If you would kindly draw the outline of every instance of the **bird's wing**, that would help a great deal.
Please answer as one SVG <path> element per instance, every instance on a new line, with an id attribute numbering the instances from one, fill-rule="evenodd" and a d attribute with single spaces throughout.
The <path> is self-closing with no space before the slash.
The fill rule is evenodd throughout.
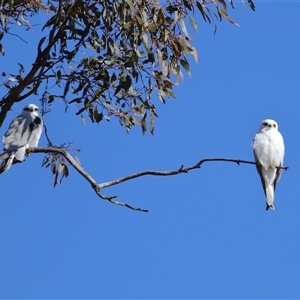
<path id="1" fill-rule="evenodd" d="M 285 150 L 284 143 L 282 135 L 278 131 L 276 138 L 277 142 L 277 146 L 279 150 L 278 152 L 280 164 L 279 163 L 279 167 L 282 167 L 283 165 L 284 154 Z M 276 173 L 274 181 L 274 190 L 275 190 L 277 182 L 279 181 L 282 173 L 282 169 L 277 168 L 276 171 Z"/>
<path id="2" fill-rule="evenodd" d="M 274 190 L 275 192 L 277 182 L 278 182 L 281 176 L 282 170 L 283 169 L 276 168 L 276 173 L 273 185 L 274 185 Z M 282 165 L 279 166 L 282 167 Z"/>
<path id="3" fill-rule="evenodd" d="M 256 154 L 255 150 L 253 151 L 254 153 L 255 162 L 256 164 L 256 168 L 259 174 L 262 184 L 265 195 L 266 195 L 266 187 L 264 178 L 263 173 L 263 168 Z"/>
<path id="4" fill-rule="evenodd" d="M 3 137 L 3 141 L 2 139 L 4 145 L 7 144 L 8 144 L 15 140 L 14 135 L 15 137 L 17 129 L 22 121 L 26 121 L 20 116 L 18 116 L 18 117 L 11 121 L 11 122 L 7 131 Z"/>
<path id="5" fill-rule="evenodd" d="M 3 138 L 4 149 L 11 150 L 16 149 L 23 146 L 27 144 L 28 140 L 28 127 L 30 123 L 30 119 L 24 118 L 24 117 L 20 115 L 11 122 L 9 127 Z"/>
<path id="6" fill-rule="evenodd" d="M 15 155 L 8 156 L 5 160 L 4 159 L 0 166 L 0 174 L 1 174 L 5 171 L 9 170 L 11 166 L 17 163 L 21 163 L 24 160 L 25 156 L 25 147 L 22 147 L 18 149 L 16 153 L 16 157 Z M 20 151 L 21 149 L 21 153 Z"/>
<path id="7" fill-rule="evenodd" d="M 28 147 L 26 144 L 25 146 L 18 148 L 15 154 L 14 155 L 16 161 L 23 162 L 25 159 L 26 151 Z"/>
<path id="8" fill-rule="evenodd" d="M 43 121 L 41 118 L 37 117 L 36 117 L 33 123 L 31 124 L 30 125 L 32 129 L 32 130 L 31 134 L 30 139 L 28 142 L 28 146 L 31 147 L 37 147 L 38 145 L 39 140 L 43 129 Z"/>

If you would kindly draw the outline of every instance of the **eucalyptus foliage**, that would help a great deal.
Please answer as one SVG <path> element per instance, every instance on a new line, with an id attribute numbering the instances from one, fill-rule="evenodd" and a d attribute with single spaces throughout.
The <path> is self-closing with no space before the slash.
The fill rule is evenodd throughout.
<path id="1" fill-rule="evenodd" d="M 5 59 L 5 35 L 12 34 L 14 26 L 19 26 L 25 29 L 31 29 L 31 21 L 37 14 L 44 15 L 45 22 L 42 27 L 40 40 L 36 46 L 36 58 L 31 65 L 23 66 L 21 55 L 15 65 L 15 74 L 9 74 L 1 68 L 2 78 L 0 86 L 3 97 L 0 101 L 0 127 L 14 103 L 22 101 L 33 94 L 39 95 L 42 103 L 48 105 L 60 99 L 64 101 L 67 110 L 70 105 L 76 106 L 78 115 L 85 124 L 87 114 L 91 121 L 97 123 L 115 116 L 128 131 L 135 125 L 140 125 L 144 134 L 148 126 L 152 134 L 154 130 L 154 123 L 157 115 L 153 99 L 159 98 L 164 104 L 168 97 L 176 97 L 173 87 L 178 84 L 184 72 L 191 74 L 187 55 L 191 55 L 197 62 L 198 55 L 188 31 L 186 21 L 197 32 L 196 20 L 199 16 L 206 22 L 212 23 L 216 27 L 216 23 L 223 18 L 235 25 L 239 25 L 228 16 L 226 1 L 162 0 L 87 0 L 49 1 L 45 3 L 38 0 L 24 1 L 0 0 L 0 48 L 1 60 Z M 253 0 L 248 0 L 249 6 L 254 10 Z M 232 8 L 233 1 L 229 1 Z M 152 97 L 154 93 L 159 97 Z"/>

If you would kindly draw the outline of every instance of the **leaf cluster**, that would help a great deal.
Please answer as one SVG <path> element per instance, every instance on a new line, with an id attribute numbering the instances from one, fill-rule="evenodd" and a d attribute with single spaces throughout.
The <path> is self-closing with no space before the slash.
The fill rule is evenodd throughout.
<path id="1" fill-rule="evenodd" d="M 27 18 L 43 10 L 50 16 L 42 29 L 44 35 L 38 43 L 36 60 L 28 72 L 19 61 L 19 72 L 15 74 L 2 73 L 2 86 L 6 88 L 7 92 L 0 102 L 2 109 L 0 113 L 0 126 L 13 103 L 21 101 L 33 94 L 42 96 L 42 103 L 49 105 L 58 100 L 64 101 L 67 110 L 70 106 L 75 106 L 84 125 L 86 114 L 94 124 L 115 116 L 128 132 L 135 125 L 140 126 L 144 134 L 148 129 L 148 124 L 153 135 L 156 116 L 158 117 L 152 95 L 154 91 L 163 104 L 168 97 L 176 97 L 173 89 L 183 75 L 183 69 L 190 77 L 192 72 L 186 55 L 192 55 L 197 62 L 198 58 L 197 50 L 193 45 L 185 21 L 188 17 L 191 25 L 196 32 L 198 28 L 194 15 L 199 12 L 204 21 L 216 24 L 216 20 L 224 18 L 237 25 L 228 15 L 225 1 L 168 0 L 162 4 L 157 0 L 81 0 L 50 2 L 45 6 L 38 0 L 25 2 L 1 0 L 0 15 L 3 20 L 0 29 L 0 42 L 5 33 L 10 33 L 9 24 L 21 22 L 27 26 L 31 26 Z M 0 43 L 0 52 L 4 55 L 4 47 Z M 254 10 L 254 3 L 250 0 L 249 4 Z"/>

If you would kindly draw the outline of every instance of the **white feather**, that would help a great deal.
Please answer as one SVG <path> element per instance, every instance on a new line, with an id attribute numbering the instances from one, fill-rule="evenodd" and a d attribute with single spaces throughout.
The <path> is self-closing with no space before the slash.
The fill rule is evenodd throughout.
<path id="1" fill-rule="evenodd" d="M 274 192 L 276 184 L 279 180 L 281 175 L 282 170 L 277 168 L 283 165 L 284 154 L 285 150 L 283 138 L 278 129 L 277 123 L 273 120 L 268 119 L 263 121 L 260 127 L 259 132 L 255 135 L 252 146 L 254 151 L 254 154 L 257 165 L 257 169 L 261 178 L 265 192 L 267 200 L 267 209 L 269 208 L 274 209 Z"/>
<path id="2" fill-rule="evenodd" d="M 11 122 L 8 129 L 3 138 L 4 149 L 0 154 L 0 158 L 3 162 L 0 168 L 0 173 L 9 169 L 15 160 L 21 162 L 25 160 L 26 149 L 30 147 L 37 147 L 42 132 L 43 126 L 43 122 L 38 113 L 39 110 L 37 106 L 33 104 L 29 104 L 23 109 L 22 113 Z"/>

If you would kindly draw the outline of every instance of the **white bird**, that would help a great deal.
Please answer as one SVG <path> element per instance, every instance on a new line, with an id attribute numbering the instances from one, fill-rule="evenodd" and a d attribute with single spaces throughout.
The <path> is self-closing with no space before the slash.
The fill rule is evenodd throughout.
<path id="1" fill-rule="evenodd" d="M 275 121 L 270 119 L 265 119 L 267 120 L 262 121 L 259 131 L 255 136 L 252 145 L 254 152 L 255 161 L 257 170 L 260 176 L 262 184 L 266 198 L 266 211 L 270 208 L 274 210 L 274 194 L 277 182 L 279 181 L 281 175 L 282 169 L 276 167 L 282 167 L 283 165 L 284 154 L 285 150 L 283 138 L 281 134 L 278 130 L 278 125 Z"/>
<path id="2" fill-rule="evenodd" d="M 12 164 L 25 161 L 26 150 L 31 147 L 37 147 L 42 132 L 43 126 L 43 120 L 39 116 L 39 109 L 35 104 L 30 104 L 25 106 L 20 115 L 13 120 L 11 122 L 8 129 L 3 138 L 4 149 L 0 154 L 0 158 L 3 162 L 0 167 L 0 174 L 10 168 Z"/>

